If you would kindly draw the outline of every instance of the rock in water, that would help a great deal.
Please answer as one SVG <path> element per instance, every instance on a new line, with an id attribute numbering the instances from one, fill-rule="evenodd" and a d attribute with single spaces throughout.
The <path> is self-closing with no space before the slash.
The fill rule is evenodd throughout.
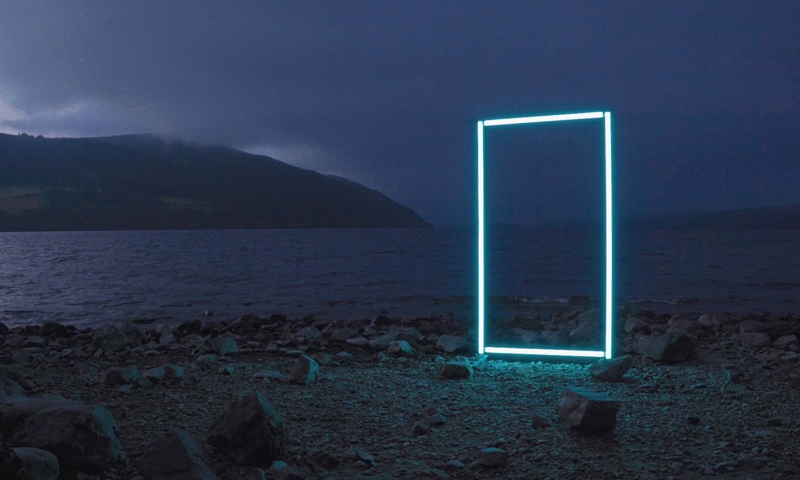
<path id="1" fill-rule="evenodd" d="M 59 473 L 59 462 L 56 456 L 49 452 L 38 448 L 22 447 L 12 449 L 21 463 L 25 474 L 19 478 L 23 480 L 57 480 Z"/>
<path id="2" fill-rule="evenodd" d="M 178 429 L 174 429 L 148 445 L 144 453 L 139 459 L 136 465 L 140 473 L 152 480 L 218 480 L 217 476 L 208 465 L 206 454 L 201 445 L 189 432 Z"/>
<path id="3" fill-rule="evenodd" d="M 658 361 L 675 363 L 683 361 L 690 357 L 693 352 L 694 347 L 692 339 L 688 334 L 678 331 L 669 331 L 658 337 L 649 340 L 642 348 L 644 355 L 654 360 Z"/>
<path id="4" fill-rule="evenodd" d="M 589 369 L 590 375 L 595 378 L 608 381 L 620 381 L 624 375 L 631 367 L 633 363 L 633 359 L 629 354 L 612 359 L 603 359 L 599 360 L 590 366 Z"/>
<path id="5" fill-rule="evenodd" d="M 612 431 L 616 425 L 616 416 L 621 403 L 601 393 L 578 387 L 568 387 L 562 393 L 558 406 L 559 415 L 575 430 L 587 433 L 606 433 Z"/>
<path id="6" fill-rule="evenodd" d="M 301 355 L 298 359 L 290 373 L 288 379 L 289 383 L 305 385 L 312 383 L 315 381 L 319 373 L 319 365 L 316 361 L 305 355 Z"/>
<path id="7" fill-rule="evenodd" d="M 283 458 L 286 440 L 285 419 L 260 392 L 254 392 L 231 405 L 225 413 L 217 419 L 211 427 L 205 440 L 219 452 L 230 457 L 238 464 L 266 468 L 274 461 Z"/>
<path id="8" fill-rule="evenodd" d="M 71 467 L 90 469 L 97 469 L 120 458 L 122 454 L 122 447 L 116 433 L 117 429 L 111 413 L 104 407 L 97 405 L 67 405 L 44 409 L 30 416 L 15 429 L 12 438 L 12 444 L 30 446 L 46 450 L 56 455 L 61 463 Z"/>
<path id="9" fill-rule="evenodd" d="M 473 369 L 468 359 L 462 356 L 458 356 L 442 365 L 440 372 L 440 376 L 447 379 L 457 379 L 470 378 L 473 374 Z"/>

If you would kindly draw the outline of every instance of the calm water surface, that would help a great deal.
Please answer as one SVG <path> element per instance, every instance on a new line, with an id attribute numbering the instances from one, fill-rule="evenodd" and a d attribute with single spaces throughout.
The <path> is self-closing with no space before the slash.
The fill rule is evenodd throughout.
<path id="1" fill-rule="evenodd" d="M 475 235 L 471 229 L 439 229 L 182 231 L 0 233 L 0 321 L 9 325 L 44 322 L 49 320 L 90 325 L 152 317 L 168 324 L 199 317 L 212 310 L 215 318 L 231 318 L 244 313 L 266 314 L 281 312 L 297 317 L 313 314 L 320 318 L 361 318 L 383 313 L 394 316 L 456 315 L 474 318 L 475 270 Z M 715 231 L 667 232 L 622 233 L 617 237 L 615 297 L 653 310 L 751 312 L 800 310 L 800 231 Z M 494 233 L 489 266 L 493 276 L 490 292 L 499 301 L 508 294 L 523 297 L 532 304 L 542 299 L 564 301 L 571 295 L 602 297 L 602 245 L 595 236 L 576 231 L 519 229 Z"/>

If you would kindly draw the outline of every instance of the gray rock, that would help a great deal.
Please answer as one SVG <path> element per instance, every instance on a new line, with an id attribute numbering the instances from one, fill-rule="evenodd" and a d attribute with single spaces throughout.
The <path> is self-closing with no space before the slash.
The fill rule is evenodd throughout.
<path id="1" fill-rule="evenodd" d="M 319 343 L 322 338 L 322 334 L 318 328 L 311 326 L 309 326 L 304 328 L 296 334 L 296 337 L 302 337 L 305 341 L 305 343 Z"/>
<path id="2" fill-rule="evenodd" d="M 176 338 L 173 332 L 169 326 L 165 325 L 162 325 L 157 328 L 157 333 L 158 343 L 162 345 L 169 345 L 176 342 Z"/>
<path id="3" fill-rule="evenodd" d="M 370 341 L 366 338 L 362 336 L 355 336 L 357 337 L 352 337 L 347 339 L 346 342 L 347 343 L 351 345 L 359 346 L 363 346 L 368 344 L 369 342 Z"/>
<path id="4" fill-rule="evenodd" d="M 300 384 L 305 385 L 313 383 L 316 379 L 319 373 L 319 365 L 316 361 L 305 355 L 301 355 L 298 359 L 288 376 L 288 382 L 295 384 Z"/>
<path id="5" fill-rule="evenodd" d="M 102 327 L 94 332 L 93 344 L 96 349 L 100 349 L 105 354 L 117 353 L 141 345 L 143 334 L 137 327 L 126 323 L 119 325 L 113 325 L 109 324 Z"/>
<path id="6" fill-rule="evenodd" d="M 675 363 L 683 361 L 689 358 L 694 350 L 694 344 L 690 336 L 684 332 L 676 331 L 668 331 L 662 335 L 647 340 L 642 348 L 644 355 L 656 361 L 669 362 Z"/>
<path id="7" fill-rule="evenodd" d="M 670 319 L 667 324 L 667 330 L 687 332 L 694 329 L 697 325 L 695 321 L 691 319 L 678 315 L 673 315 Z"/>
<path id="8" fill-rule="evenodd" d="M 213 363 L 217 361 L 218 357 L 218 355 L 213 353 L 208 353 L 210 354 L 206 354 L 198 356 L 196 360 L 197 363 L 202 364 Z"/>
<path id="9" fill-rule="evenodd" d="M 220 336 L 209 340 L 209 345 L 212 351 L 216 354 L 222 356 L 239 352 L 239 348 L 235 340 L 229 336 Z"/>
<path id="10" fill-rule="evenodd" d="M 447 353 L 452 353 L 462 351 L 469 351 L 470 345 L 464 337 L 453 335 L 442 335 L 438 338 L 436 348 Z"/>
<path id="11" fill-rule="evenodd" d="M 371 348 L 376 349 L 383 349 L 388 347 L 392 343 L 396 340 L 396 336 L 393 334 L 388 334 L 382 335 L 369 340 L 368 344 Z"/>
<path id="12" fill-rule="evenodd" d="M 601 393 L 578 387 L 568 387 L 563 391 L 558 404 L 558 412 L 562 419 L 566 420 L 570 427 L 578 431 L 588 433 L 606 433 L 612 431 L 616 425 L 616 418 L 620 402 Z"/>
<path id="13" fill-rule="evenodd" d="M 318 364 L 322 366 L 329 365 L 333 364 L 334 362 L 333 356 L 328 353 L 324 352 L 318 352 L 310 357 L 315 360 Z"/>
<path id="14" fill-rule="evenodd" d="M 22 465 L 24 473 L 20 478 L 23 480 L 57 480 L 60 468 L 58 458 L 50 452 L 41 449 L 29 447 L 18 447 L 12 449 L 17 458 L 19 459 Z"/>
<path id="15" fill-rule="evenodd" d="M 479 465 L 489 468 L 495 468 L 500 467 L 506 464 L 508 457 L 508 453 L 504 450 L 494 447 L 488 447 L 479 451 L 477 459 Z"/>
<path id="16" fill-rule="evenodd" d="M 117 428 L 111 413 L 104 407 L 97 405 L 66 405 L 47 408 L 31 415 L 13 430 L 12 443 L 18 445 L 24 445 L 43 449 L 55 454 L 61 463 L 70 467 L 96 469 L 120 459 L 123 454 L 122 447 L 117 436 Z"/>
<path id="17" fill-rule="evenodd" d="M 342 342 L 346 341 L 349 339 L 358 335 L 358 330 L 354 328 L 350 327 L 344 327 L 335 331 L 331 336 L 331 340 Z"/>
<path id="18" fill-rule="evenodd" d="M 636 334 L 637 333 L 650 333 L 651 329 L 648 323 L 638 318 L 634 317 L 628 317 L 625 321 L 624 326 L 624 330 L 628 333 Z"/>
<path id="19" fill-rule="evenodd" d="M 143 454 L 136 463 L 137 469 L 150 480 L 218 480 L 217 476 L 208 465 L 207 456 L 202 446 L 189 432 L 178 429 L 174 429 L 148 445 Z"/>
<path id="20" fill-rule="evenodd" d="M 767 325 L 764 321 L 752 320 L 746 320 L 738 324 L 739 329 L 739 333 L 752 332 L 762 332 L 766 329 Z"/>
<path id="21" fill-rule="evenodd" d="M 17 334 L 10 334 L 6 336 L 4 344 L 6 346 L 13 348 L 19 347 L 25 344 L 26 338 L 21 335 Z"/>
<path id="22" fill-rule="evenodd" d="M 591 365 L 589 368 L 590 375 L 595 378 L 608 381 L 620 381 L 624 375 L 631 367 L 633 363 L 633 359 L 629 354 L 612 359 L 601 359 Z"/>
<path id="23" fill-rule="evenodd" d="M 447 379 L 459 379 L 470 378 L 473 374 L 473 369 L 468 359 L 462 356 L 458 356 L 443 364 L 440 370 L 440 377 Z"/>
<path id="24" fill-rule="evenodd" d="M 397 340 L 390 343 L 386 351 L 388 355 L 401 356 L 410 356 L 415 354 L 416 350 L 405 340 Z"/>
<path id="25" fill-rule="evenodd" d="M 577 326 L 569 331 L 569 341 L 571 345 L 579 345 L 588 343 L 594 341 L 599 337 L 598 333 L 599 331 L 597 327 L 591 324 L 585 323 Z"/>
<path id="26" fill-rule="evenodd" d="M 26 340 L 28 345 L 39 346 L 45 344 L 45 340 L 43 337 L 36 335 L 29 335 Z"/>
<path id="27" fill-rule="evenodd" d="M 237 464 L 266 468 L 274 461 L 282 458 L 285 450 L 286 434 L 284 418 L 266 398 L 261 392 L 255 392 L 232 404 L 225 413 L 214 422 L 206 437 L 206 441 L 219 452 L 229 457 Z"/>
<path id="28" fill-rule="evenodd" d="M 793 334 L 785 335 L 778 338 L 772 342 L 772 346 L 776 348 L 785 349 L 793 343 L 798 343 L 798 339 L 797 335 Z"/>
<path id="29" fill-rule="evenodd" d="M 756 348 L 771 345 L 771 340 L 769 335 L 765 333 L 747 331 L 749 332 L 743 332 L 739 334 L 739 341 L 743 346 Z"/>

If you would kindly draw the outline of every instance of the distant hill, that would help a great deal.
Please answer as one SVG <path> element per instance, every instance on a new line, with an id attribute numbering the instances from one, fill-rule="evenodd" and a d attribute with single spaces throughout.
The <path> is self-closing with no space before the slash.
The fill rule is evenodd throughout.
<path id="1" fill-rule="evenodd" d="M 151 135 L 130 135 L 95 138 L 53 138 L 0 134 L 0 231 L 263 228 L 334 228 L 427 227 L 431 226 L 409 208 L 399 204 L 379 192 L 352 181 L 292 166 L 271 158 L 220 146 L 202 146 Z"/>
<path id="2" fill-rule="evenodd" d="M 725 210 L 702 212 L 686 212 L 631 218 L 623 221 L 623 225 L 631 226 L 635 228 L 690 229 L 800 229 L 800 206 L 769 206 L 743 209 Z"/>

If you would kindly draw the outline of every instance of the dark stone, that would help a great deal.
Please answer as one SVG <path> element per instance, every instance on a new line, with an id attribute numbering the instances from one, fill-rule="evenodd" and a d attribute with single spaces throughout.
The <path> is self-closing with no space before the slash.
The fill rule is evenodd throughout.
<path id="1" fill-rule="evenodd" d="M 333 455 L 329 452 L 323 448 L 324 449 L 316 449 L 309 451 L 307 458 L 312 462 L 328 470 L 336 468 L 340 463 L 340 459 Z"/>
<path id="2" fill-rule="evenodd" d="M 43 324 L 40 330 L 40 335 L 43 337 L 51 337 L 60 338 L 67 337 L 73 334 L 77 331 L 75 327 L 69 326 L 65 326 L 61 324 L 54 322 L 48 322 Z"/>
<path id="3" fill-rule="evenodd" d="M 7 447 L 0 445 L 0 472 L 2 480 L 25 480 L 25 472 L 23 464 L 12 448 Z"/>
<path id="4" fill-rule="evenodd" d="M 222 336 L 211 339 L 209 342 L 210 347 L 213 352 L 218 355 L 222 356 L 239 352 L 239 348 L 235 340 L 228 336 Z"/>
<path id="5" fill-rule="evenodd" d="M 104 407 L 97 405 L 68 405 L 48 408 L 31 415 L 15 428 L 11 438 L 12 444 L 30 446 L 46 450 L 56 455 L 62 464 L 81 469 L 95 470 L 120 459 L 122 455 L 122 447 L 116 433 L 117 429 L 111 413 Z"/>
<path id="6" fill-rule="evenodd" d="M 616 425 L 616 418 L 620 402 L 601 393 L 578 387 L 568 387 L 562 393 L 558 406 L 559 415 L 576 431 L 599 434 L 612 431 Z"/>
<path id="7" fill-rule="evenodd" d="M 493 468 L 501 467 L 507 462 L 508 454 L 506 451 L 499 448 L 489 447 L 481 450 L 478 454 L 478 464 L 484 467 Z"/>
<path id="8" fill-rule="evenodd" d="M 58 458 L 50 452 L 41 449 L 28 447 L 19 447 L 13 449 L 14 453 L 20 461 L 24 470 L 24 474 L 21 478 L 25 480 L 57 480 L 60 469 Z M 0 472 L 4 471 L 0 468 Z"/>
<path id="9" fill-rule="evenodd" d="M 199 332 L 203 323 L 199 320 L 195 319 L 181 323 L 176 330 L 183 334 L 190 334 L 194 333 L 195 334 Z"/>
<path id="10" fill-rule="evenodd" d="M 189 432 L 178 429 L 174 429 L 148 445 L 143 454 L 136 463 L 137 469 L 150 480 L 218 480 L 217 476 L 208 465 L 206 453 L 201 445 Z"/>
<path id="11" fill-rule="evenodd" d="M 684 332 L 678 331 L 669 331 L 658 337 L 649 339 L 642 347 L 644 355 L 654 360 L 664 362 L 675 363 L 683 361 L 689 358 L 692 354 L 694 350 L 694 344 L 690 336 Z"/>
<path id="12" fill-rule="evenodd" d="M 443 364 L 440 370 L 440 376 L 447 379 L 461 379 L 470 378 L 473 374 L 473 369 L 468 359 L 462 356 L 458 356 L 453 359 Z"/>
<path id="13" fill-rule="evenodd" d="M 295 384 L 300 384 L 304 385 L 313 383 L 316 379 L 319 373 L 319 365 L 316 361 L 305 355 L 301 355 L 295 364 L 288 377 L 288 382 Z"/>
<path id="14" fill-rule="evenodd" d="M 260 467 L 268 467 L 275 460 L 281 459 L 284 454 L 286 440 L 285 419 L 268 401 L 264 395 L 259 392 L 255 392 L 232 404 L 224 414 L 217 419 L 211 427 L 205 440 L 220 453 L 231 458 L 236 464 Z"/>
<path id="15" fill-rule="evenodd" d="M 452 353 L 462 351 L 467 351 L 470 349 L 470 345 L 464 337 L 453 335 L 441 335 L 437 340 L 437 349 L 441 350 L 448 353 Z"/>
<path id="16" fill-rule="evenodd" d="M 629 354 L 612 359 L 601 359 L 591 365 L 589 368 L 590 375 L 595 378 L 608 381 L 621 381 L 624 375 L 631 367 L 633 363 L 633 359 Z"/>

